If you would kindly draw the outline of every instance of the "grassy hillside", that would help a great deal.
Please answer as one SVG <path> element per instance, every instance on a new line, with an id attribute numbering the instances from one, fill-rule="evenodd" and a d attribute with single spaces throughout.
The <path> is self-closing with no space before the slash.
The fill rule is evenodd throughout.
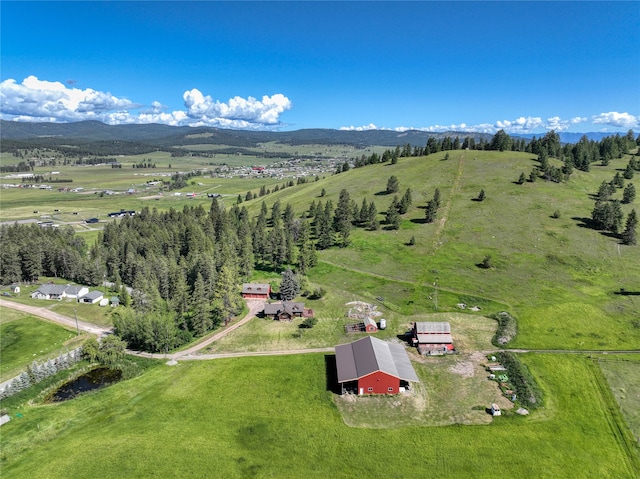
<path id="1" fill-rule="evenodd" d="M 455 151 L 447 162 L 442 153 L 424 158 L 404 158 L 396 165 L 375 165 L 349 171 L 314 183 L 281 191 L 264 198 L 270 206 L 277 198 L 284 204 L 290 201 L 301 213 L 312 200 L 331 199 L 336 203 L 340 190 L 346 188 L 359 206 L 363 197 L 376 201 L 378 212 L 384 212 L 393 197 L 384 193 L 388 177 L 395 175 L 400 181 L 400 196 L 408 186 L 413 192 L 414 206 L 402 222 L 400 230 L 371 232 L 359 229 L 352 232 L 351 247 L 321 252 L 322 265 L 310 274 L 313 280 L 334 287 L 341 284 L 340 277 L 357 272 L 403 283 L 403 287 L 389 299 L 409 314 L 414 312 L 416 303 L 434 309 L 433 301 L 425 302 L 426 297 L 433 296 L 433 284 L 437 278 L 441 297 L 448 292 L 450 300 L 440 300 L 439 309 L 453 309 L 460 298 L 467 295 L 504 304 L 519 320 L 519 335 L 513 346 L 536 348 L 619 349 L 637 348 L 640 341 L 640 328 L 635 321 L 640 313 L 640 295 L 619 295 L 620 288 L 640 293 L 640 246 L 621 246 L 617 239 L 584 226 L 594 206 L 593 195 L 602 181 L 608 181 L 627 164 L 629 157 L 614 160 L 606 167 L 594 165 L 591 172 L 575 171 L 568 183 L 560 184 L 539 180 L 534 183 L 514 184 L 521 172 L 528 174 L 537 163 L 530 154 L 509 152 Z M 424 207 L 436 188 L 440 188 L 442 203 L 436 223 L 424 224 Z M 491 255 L 494 267 L 488 270 L 477 267 L 486 255 Z M 488 196 L 484 202 L 473 201 L 483 188 Z M 634 204 L 622 206 L 625 213 L 640 206 L 637 199 Z M 356 283 L 351 291 L 357 295 L 362 288 Z M 255 213 L 262 199 L 252 201 Z M 417 243 L 413 246 L 407 245 L 412 235 Z M 551 217 L 557 209 L 561 213 L 559 218 Z M 326 197 L 318 198 L 325 187 Z"/>

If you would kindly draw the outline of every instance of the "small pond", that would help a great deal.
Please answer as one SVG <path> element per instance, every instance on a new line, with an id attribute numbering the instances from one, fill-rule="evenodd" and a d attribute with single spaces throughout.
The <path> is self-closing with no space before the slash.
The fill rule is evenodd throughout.
<path id="1" fill-rule="evenodd" d="M 105 367 L 101 367 L 92 370 L 64 384 L 59 388 L 48 396 L 46 402 L 60 402 L 72 399 L 82 393 L 102 388 L 117 382 L 122 378 L 122 371 Z"/>

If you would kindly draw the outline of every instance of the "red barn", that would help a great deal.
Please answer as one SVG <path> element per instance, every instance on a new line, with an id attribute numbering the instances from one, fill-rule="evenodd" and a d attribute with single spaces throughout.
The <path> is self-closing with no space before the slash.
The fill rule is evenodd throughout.
<path id="1" fill-rule="evenodd" d="M 341 386 L 342 394 L 346 391 L 355 391 L 358 395 L 369 394 L 397 394 L 410 387 L 410 382 L 418 382 L 419 380 L 412 366 L 404 346 L 383 341 L 374 337 L 369 336 L 349 344 L 335 346 L 338 382 Z"/>
<path id="2" fill-rule="evenodd" d="M 421 354 L 439 354 L 454 351 L 454 347 L 451 334 L 451 330 L 449 322 L 415 322 L 412 331 L 412 342 L 418 349 Z"/>
<path id="3" fill-rule="evenodd" d="M 242 297 L 246 299 L 257 299 L 268 300 L 270 296 L 271 290 L 271 286 L 268 284 L 262 284 L 244 283 L 242 289 Z"/>

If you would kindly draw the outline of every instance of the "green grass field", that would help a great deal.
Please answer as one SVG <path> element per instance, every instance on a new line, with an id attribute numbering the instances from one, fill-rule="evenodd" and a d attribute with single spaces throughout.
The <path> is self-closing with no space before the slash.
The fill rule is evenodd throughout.
<path id="1" fill-rule="evenodd" d="M 637 442 L 640 443 L 640 365 L 636 357 L 615 357 L 613 358 L 599 359 L 598 364 L 602 370 L 624 417 L 635 437 Z"/>
<path id="2" fill-rule="evenodd" d="M 0 351 L 0 381 L 8 380 L 21 372 L 34 361 L 41 361 L 55 356 L 59 353 L 77 347 L 76 333 L 54 324 L 8 308 L 0 308 L 0 339 L 2 347 Z"/>
<path id="3" fill-rule="evenodd" d="M 540 355 L 525 358 L 550 399 L 544 411 L 534 417 L 502 417 L 485 426 L 375 428 L 347 426 L 326 386 L 324 354 L 182 363 L 174 367 L 160 366 L 139 377 L 71 401 L 54 405 L 29 405 L 20 409 L 22 415 L 3 427 L 2 474 L 12 478 L 103 477 L 215 477 L 246 478 L 353 477 L 354 471 L 367 477 L 414 477 L 438 471 L 438 477 L 609 478 L 636 478 L 638 469 L 612 431 L 611 418 L 596 386 L 586 359 L 577 356 L 567 357 Z"/>

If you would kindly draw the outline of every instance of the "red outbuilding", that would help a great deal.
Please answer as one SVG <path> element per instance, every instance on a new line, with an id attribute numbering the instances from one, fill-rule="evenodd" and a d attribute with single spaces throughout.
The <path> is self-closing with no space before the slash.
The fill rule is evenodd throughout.
<path id="1" fill-rule="evenodd" d="M 359 395 L 370 394 L 397 394 L 410 388 L 410 383 L 419 381 L 403 345 L 390 343 L 370 336 L 348 344 L 335 346 L 338 382 L 341 386 L 342 393 L 353 392 Z"/>
<path id="2" fill-rule="evenodd" d="M 271 286 L 268 284 L 262 284 L 244 283 L 242 289 L 242 297 L 246 299 L 257 299 L 268 300 L 270 296 L 271 290 Z"/>

